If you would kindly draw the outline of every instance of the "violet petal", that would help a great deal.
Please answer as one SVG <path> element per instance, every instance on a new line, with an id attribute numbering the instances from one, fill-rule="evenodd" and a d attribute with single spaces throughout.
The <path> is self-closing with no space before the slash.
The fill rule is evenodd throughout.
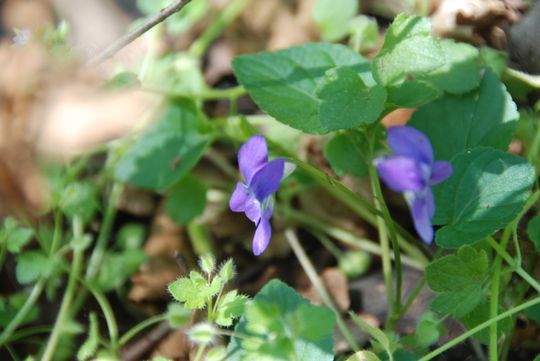
<path id="1" fill-rule="evenodd" d="M 229 205 L 230 209 L 235 212 L 244 212 L 245 208 L 246 202 L 249 196 L 246 186 L 242 182 L 238 182 L 235 189 L 230 198 Z"/>
<path id="2" fill-rule="evenodd" d="M 447 179 L 452 173 L 452 166 L 450 162 L 444 161 L 435 161 L 433 165 L 432 170 L 430 181 L 430 185 L 435 185 Z"/>
<path id="3" fill-rule="evenodd" d="M 241 147 L 238 154 L 238 162 L 241 173 L 249 186 L 253 176 L 259 169 L 267 163 L 268 159 L 268 154 L 267 145 L 265 139 L 262 135 L 254 135 L 245 143 Z"/>
<path id="4" fill-rule="evenodd" d="M 261 255 L 267 248 L 270 241 L 272 232 L 271 225 L 269 219 L 262 217 L 256 229 L 253 240 L 252 245 L 252 249 L 255 256 Z"/>
<path id="5" fill-rule="evenodd" d="M 275 193 L 278 189 L 282 180 L 284 171 L 284 159 L 278 158 L 267 163 L 254 174 L 250 183 L 249 184 L 250 189 L 258 200 L 262 202 L 267 197 Z"/>
<path id="6" fill-rule="evenodd" d="M 411 208 L 411 212 L 413 220 L 414 226 L 421 239 L 427 244 L 431 244 L 433 240 L 433 235 L 434 231 L 431 222 L 432 215 L 434 211 L 434 207 L 433 198 L 430 189 L 431 198 L 429 195 L 425 196 L 419 196 L 415 197 L 412 201 Z"/>
<path id="7" fill-rule="evenodd" d="M 409 126 L 393 126 L 388 129 L 388 142 L 394 154 L 404 156 L 411 157 L 426 164 L 431 165 L 434 158 L 432 145 L 428 137 L 417 129 Z"/>
<path id="8" fill-rule="evenodd" d="M 403 156 L 393 156 L 380 159 L 376 161 L 376 167 L 380 177 L 389 188 L 397 192 L 412 191 L 419 191 L 425 188 L 425 182 L 420 165 L 417 161 L 412 158 Z"/>
<path id="9" fill-rule="evenodd" d="M 244 210 L 246 217 L 256 224 L 258 223 L 261 218 L 262 214 L 261 213 L 261 205 L 259 201 L 253 196 L 252 195 L 247 198 L 247 199 L 245 203 L 245 210 Z"/>
<path id="10" fill-rule="evenodd" d="M 435 211 L 435 201 L 433 192 L 431 188 L 427 187 L 423 193 L 423 197 L 425 200 L 428 210 L 428 215 L 430 219 L 430 220 L 434 217 Z"/>

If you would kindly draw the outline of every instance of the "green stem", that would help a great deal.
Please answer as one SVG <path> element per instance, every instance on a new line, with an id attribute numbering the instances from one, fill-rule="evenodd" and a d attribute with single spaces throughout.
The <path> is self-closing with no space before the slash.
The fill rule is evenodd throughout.
<path id="1" fill-rule="evenodd" d="M 490 308 L 489 309 L 491 319 L 497 316 L 499 309 L 499 299 L 501 275 L 502 258 L 500 254 L 497 254 L 494 261 L 491 290 Z M 498 361 L 498 324 L 496 322 L 490 325 L 489 336 L 489 353 L 490 361 Z M 501 247 L 504 251 L 508 243 L 511 232 L 511 225 L 505 229 L 505 230 L 501 238 Z"/>
<path id="2" fill-rule="evenodd" d="M 498 313 L 499 299 L 500 274 L 501 264 L 501 258 L 498 254 L 495 261 L 493 274 L 492 285 L 491 289 L 490 312 L 490 318 L 496 317 Z M 490 361 L 498 361 L 498 325 L 496 322 L 490 325 L 489 340 L 489 353 Z"/>
<path id="3" fill-rule="evenodd" d="M 20 358 L 15 351 L 10 345 L 6 345 L 6 349 L 11 357 L 13 361 L 20 361 Z"/>
<path id="4" fill-rule="evenodd" d="M 285 213 L 289 219 L 297 221 L 303 225 L 310 228 L 324 233 L 346 244 L 378 256 L 382 256 L 382 249 L 379 245 L 369 240 L 360 238 L 351 233 L 339 228 L 326 223 L 318 219 L 315 219 L 289 207 L 280 207 L 279 209 Z M 423 271 L 428 262 L 425 259 L 417 260 L 404 256 L 402 260 L 404 264 L 412 268 Z M 393 256 L 391 253 L 391 259 Z"/>
<path id="5" fill-rule="evenodd" d="M 10 322 L 0 335 L 0 347 L 5 345 L 8 340 L 10 339 L 12 334 L 19 326 L 25 319 L 40 296 L 46 282 L 46 277 L 41 277 L 34 286 L 28 297 L 23 305 L 18 311 L 14 318 Z"/>
<path id="6" fill-rule="evenodd" d="M 343 253 L 326 235 L 321 232 L 317 231 L 312 231 L 313 236 L 318 239 L 325 248 L 330 253 L 338 260 L 340 260 L 343 255 Z"/>
<path id="7" fill-rule="evenodd" d="M 207 254 L 216 254 L 214 248 L 215 248 L 212 237 L 209 232 L 208 225 L 204 223 L 190 222 L 186 228 L 186 230 L 194 252 L 196 255 L 201 256 Z"/>
<path id="8" fill-rule="evenodd" d="M 525 205 L 516 218 L 518 220 L 520 220 L 532 207 L 536 205 L 538 200 L 540 197 L 540 190 L 536 190 L 528 199 Z M 517 228 L 517 224 L 516 222 L 516 226 Z"/>
<path id="9" fill-rule="evenodd" d="M 336 198 L 349 207 L 370 224 L 375 225 L 377 221 L 375 215 L 379 212 L 371 204 L 358 195 L 347 188 L 338 181 L 315 167 L 294 157 L 288 157 L 287 161 L 293 163 L 307 173 L 313 178 L 326 190 Z"/>
<path id="10" fill-rule="evenodd" d="M 528 153 L 528 161 L 534 164 L 534 161 L 537 160 L 538 153 L 540 149 L 540 125 L 537 124 L 537 129 L 532 143 Z"/>
<path id="11" fill-rule="evenodd" d="M 100 306 L 106 321 L 109 334 L 111 351 L 115 353 L 117 352 L 119 346 L 118 335 L 118 328 L 114 313 L 111 307 L 109 302 L 103 293 L 99 290 L 91 286 L 88 282 L 84 282 L 85 287 L 90 290 L 96 300 Z"/>
<path id="12" fill-rule="evenodd" d="M 249 2 L 249 0 L 232 0 L 218 15 L 212 22 L 210 26 L 194 41 L 188 50 L 189 54 L 197 58 L 201 58 L 206 52 L 206 51 L 211 44 L 223 31 L 231 23 L 240 15 Z"/>
<path id="13" fill-rule="evenodd" d="M 93 251 L 90 257 L 85 277 L 86 281 L 91 282 L 96 276 L 99 270 L 101 263 L 106 252 L 107 244 L 117 213 L 117 207 L 123 188 L 123 186 L 119 183 L 114 183 L 110 193 L 109 200 L 103 219 L 98 237 Z"/>
<path id="14" fill-rule="evenodd" d="M 218 307 L 220 306 L 220 301 L 223 294 L 224 288 L 222 288 L 219 292 L 216 298 L 215 302 L 213 306 L 212 313 L 214 315 L 216 315 L 218 311 Z"/>
<path id="15" fill-rule="evenodd" d="M 325 305 L 333 311 L 336 317 L 336 320 L 338 327 L 350 346 L 355 352 L 359 350 L 358 344 L 348 329 L 341 315 L 324 286 L 311 262 L 307 256 L 296 235 L 292 229 L 287 229 L 285 232 L 285 236 L 289 243 L 306 274 L 317 291 Z"/>
<path id="16" fill-rule="evenodd" d="M 517 224 L 514 224 L 514 225 L 512 229 L 512 237 L 513 243 L 517 258 L 516 263 L 520 268 L 522 264 L 522 255 L 521 251 L 520 244 L 517 232 Z"/>
<path id="17" fill-rule="evenodd" d="M 387 300 L 388 311 L 387 316 L 386 326 L 391 329 L 390 322 L 391 316 L 397 312 L 397 309 L 395 308 L 393 287 L 392 276 L 392 266 L 390 257 L 390 253 L 389 242 L 385 223 L 383 218 L 378 217 L 378 230 L 379 240 L 382 252 L 381 256 L 382 262 L 382 268 L 383 276 L 385 284 Z"/>
<path id="18" fill-rule="evenodd" d="M 162 314 L 160 315 L 154 316 L 144 320 L 133 327 L 129 330 L 120 338 L 118 342 L 118 346 L 120 347 L 124 345 L 131 339 L 146 328 L 151 326 L 157 323 L 167 320 L 167 314 Z"/>
<path id="19" fill-rule="evenodd" d="M 394 255 L 394 260 L 396 272 L 396 286 L 394 303 L 388 325 L 392 329 L 398 319 L 398 314 L 400 313 L 401 303 L 402 279 L 403 281 L 402 270 L 402 264 L 399 244 L 398 243 L 396 230 L 383 196 L 379 179 L 375 169 L 375 167 L 370 167 L 370 176 L 376 204 L 379 206 L 382 212 L 385 222 L 390 234 L 390 238 Z M 388 300 L 389 304 L 390 300 Z"/>
<path id="20" fill-rule="evenodd" d="M 432 359 L 458 344 L 463 341 L 479 332 L 493 324 L 498 322 L 503 319 L 511 316 L 526 309 L 536 305 L 540 303 L 540 296 L 522 304 L 502 313 L 493 318 L 491 318 L 466 332 L 450 341 L 426 355 L 419 359 L 418 361 L 427 361 Z"/>
<path id="21" fill-rule="evenodd" d="M 538 292 L 540 292 L 540 284 L 528 273 L 521 267 L 520 267 L 515 270 L 515 272 Z"/>
<path id="22" fill-rule="evenodd" d="M 84 278 L 84 281 L 90 285 L 97 275 L 107 249 L 107 242 L 110 236 L 117 212 L 117 206 L 123 190 L 123 185 L 119 183 L 114 183 L 109 196 L 109 200 L 103 218 L 101 226 L 95 246 L 90 257 Z M 77 296 L 77 297 L 72 308 L 73 313 L 77 313 L 84 303 L 88 295 L 87 289 L 83 289 Z"/>
<path id="23" fill-rule="evenodd" d="M 213 304 L 212 297 L 209 297 L 207 301 L 207 318 L 209 323 L 212 323 L 213 321 Z"/>
<path id="24" fill-rule="evenodd" d="M 74 249 L 71 271 L 66 289 L 62 301 L 59 312 L 52 331 L 48 341 L 43 355 L 41 359 L 43 361 L 48 361 L 52 360 L 60 336 L 67 321 L 66 318 L 67 318 L 77 284 L 77 280 L 81 271 L 83 260 L 83 252 L 80 248 L 76 247 Z M 73 239 L 81 239 L 83 231 L 82 221 L 76 216 L 73 221 Z"/>
<path id="25" fill-rule="evenodd" d="M 168 97 L 175 98 L 189 98 L 199 100 L 212 100 L 231 99 L 235 99 L 248 93 L 243 86 L 238 86 L 225 89 L 215 89 L 211 88 L 202 90 L 196 93 L 180 92 L 171 91 L 158 89 L 154 88 L 142 88 L 143 91 L 164 95 Z"/>
<path id="26" fill-rule="evenodd" d="M 9 338 L 9 342 L 14 342 L 23 339 L 27 337 L 32 336 L 39 334 L 48 334 L 52 331 L 52 327 L 50 326 L 34 326 L 36 327 L 26 328 L 16 332 Z"/>
<path id="27" fill-rule="evenodd" d="M 217 151 L 211 147 L 208 147 L 205 152 L 204 157 L 206 158 L 225 174 L 235 180 L 238 178 L 238 173 L 237 169 L 230 164 L 226 156 L 221 152 Z"/>
<path id="28" fill-rule="evenodd" d="M 538 292 L 540 292 L 540 284 L 528 273 L 520 266 L 516 264 L 512 257 L 491 237 L 487 237 L 487 241 L 504 260 L 507 263 L 513 268 L 515 273 L 516 273 L 532 287 Z"/>
<path id="29" fill-rule="evenodd" d="M 53 238 L 51 244 L 50 250 L 49 257 L 52 257 L 60 245 L 61 244 L 62 236 L 62 214 L 59 210 L 55 210 L 54 215 L 54 227 Z"/>

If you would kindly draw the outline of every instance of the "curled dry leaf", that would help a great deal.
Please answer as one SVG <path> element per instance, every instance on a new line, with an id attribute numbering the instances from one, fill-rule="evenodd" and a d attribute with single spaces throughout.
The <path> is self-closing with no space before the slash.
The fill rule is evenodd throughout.
<path id="1" fill-rule="evenodd" d="M 507 24 L 517 22 L 520 17 L 519 11 L 523 6 L 522 1 L 510 0 L 501 1 L 497 0 L 442 0 L 439 6 L 432 16 L 433 31 L 435 35 L 443 37 L 452 37 L 472 42 L 478 44 L 488 44 L 498 47 L 503 47 L 506 41 L 503 29 L 507 27 Z"/>
<path id="2" fill-rule="evenodd" d="M 170 295 L 167 292 L 167 285 L 186 273 L 188 268 L 192 269 L 195 263 L 190 247 L 189 243 L 184 235 L 183 228 L 174 224 L 174 222 L 162 211 L 158 211 L 152 228 L 152 232 L 145 244 L 144 250 L 150 258 L 137 274 L 132 277 L 133 286 L 129 294 L 129 300 L 136 302 L 140 302 L 158 299 L 170 299 Z"/>
<path id="3" fill-rule="evenodd" d="M 44 183 L 34 159 L 34 153 L 32 144 L 34 131 L 29 125 L 28 116 L 34 101 L 34 95 L 42 80 L 43 74 L 47 67 L 46 52 L 41 46 L 30 44 L 24 48 L 14 47 L 7 42 L 3 42 L 0 46 L 0 190 L 2 201 L 0 208 L 0 216 L 12 214 L 30 217 L 41 209 L 45 200 L 43 195 Z"/>
<path id="4" fill-rule="evenodd" d="M 297 2 L 298 4 L 295 12 L 283 12 L 281 16 L 275 18 L 271 28 L 271 36 L 267 45 L 269 50 L 283 49 L 291 46 L 308 42 L 314 40 L 316 34 L 312 18 L 312 8 L 315 2 L 314 0 L 302 0 Z"/>
<path id="5" fill-rule="evenodd" d="M 228 36 L 240 39 L 243 41 L 236 41 L 237 47 L 236 52 L 240 53 L 253 52 L 263 50 L 272 50 L 284 48 L 301 43 L 317 40 L 316 33 L 311 15 L 311 11 L 315 0 L 302 0 L 294 2 L 286 0 L 268 0 L 264 1 L 252 1 L 248 6 L 241 16 L 238 24 Z M 250 34 L 248 38 L 246 34 Z"/>

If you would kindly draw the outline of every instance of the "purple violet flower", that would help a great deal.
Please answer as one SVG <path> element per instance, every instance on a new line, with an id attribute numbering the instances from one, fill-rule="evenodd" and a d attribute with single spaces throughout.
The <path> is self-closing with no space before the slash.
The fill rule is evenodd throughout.
<path id="1" fill-rule="evenodd" d="M 15 34 L 12 38 L 14 45 L 21 47 L 25 46 L 31 39 L 32 35 L 30 30 L 28 29 L 14 29 Z"/>
<path id="2" fill-rule="evenodd" d="M 427 136 L 415 128 L 408 126 L 395 126 L 388 129 L 388 143 L 394 155 L 376 159 L 375 164 L 380 177 L 388 187 L 394 191 L 403 193 L 410 209 L 415 228 L 420 237 L 425 243 L 430 244 L 433 239 L 433 227 L 431 221 L 435 212 L 435 206 L 433 193 L 431 187 L 447 179 L 452 174 L 452 165 L 446 161 L 434 161 L 433 149 L 430 141 Z"/>
<path id="3" fill-rule="evenodd" d="M 268 162 L 268 151 L 265 139 L 262 135 L 254 135 L 245 143 L 241 147 L 238 154 L 238 164 L 245 183 L 238 182 L 229 202 L 230 209 L 235 212 L 244 212 L 249 219 L 257 226 L 252 243 L 253 252 L 257 257 L 265 251 L 270 241 L 272 232 L 270 221 L 272 214 L 274 202 L 274 194 L 278 189 L 282 180 L 294 170 L 295 166 L 279 157 Z"/>

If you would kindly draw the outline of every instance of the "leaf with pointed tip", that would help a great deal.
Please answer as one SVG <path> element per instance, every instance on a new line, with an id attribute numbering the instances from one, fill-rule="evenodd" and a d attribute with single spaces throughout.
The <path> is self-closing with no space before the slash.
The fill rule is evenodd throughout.
<path id="1" fill-rule="evenodd" d="M 423 75 L 442 67 L 445 63 L 445 59 L 444 54 L 438 41 L 431 36 L 431 25 L 427 19 L 419 16 L 409 16 L 402 13 L 396 17 L 390 27 L 388 28 L 383 46 L 378 55 L 374 58 L 372 63 L 373 75 L 377 82 L 385 86 L 396 85 L 402 83 L 408 76 Z"/>
<path id="2" fill-rule="evenodd" d="M 258 53 L 238 56 L 233 60 L 233 69 L 237 78 L 260 108 L 279 121 L 294 128 L 313 134 L 320 134 L 329 132 L 327 125 L 334 121 L 323 118 L 321 111 L 321 104 L 324 100 L 317 96 L 317 91 L 328 70 L 335 68 L 347 68 L 358 77 L 368 89 L 375 85 L 371 75 L 368 61 L 356 52 L 342 45 L 336 44 L 314 43 L 277 51 Z M 340 83 L 331 86 L 345 87 Z M 359 85 L 355 91 L 360 94 L 359 89 Z M 353 83 L 360 82 L 353 78 Z M 351 80 L 347 80 L 348 87 Z"/>
<path id="3" fill-rule="evenodd" d="M 519 116 L 516 106 L 505 87 L 490 70 L 486 69 L 478 90 L 460 95 L 447 94 L 435 101 L 419 108 L 413 115 L 409 124 L 425 133 L 432 142 L 436 159 L 448 160 L 464 150 L 480 146 L 486 146 L 506 150 L 515 132 Z"/>
<path id="4" fill-rule="evenodd" d="M 452 161 L 453 173 L 449 179 L 433 188 L 437 206 L 433 223 L 446 225 L 436 232 L 436 241 L 439 246 L 446 248 L 456 248 L 463 245 L 474 243 L 490 235 L 509 224 L 520 212 L 529 196 L 535 180 L 535 173 L 534 168 L 526 159 L 496 149 L 481 147 L 466 151 L 456 156 Z"/>

